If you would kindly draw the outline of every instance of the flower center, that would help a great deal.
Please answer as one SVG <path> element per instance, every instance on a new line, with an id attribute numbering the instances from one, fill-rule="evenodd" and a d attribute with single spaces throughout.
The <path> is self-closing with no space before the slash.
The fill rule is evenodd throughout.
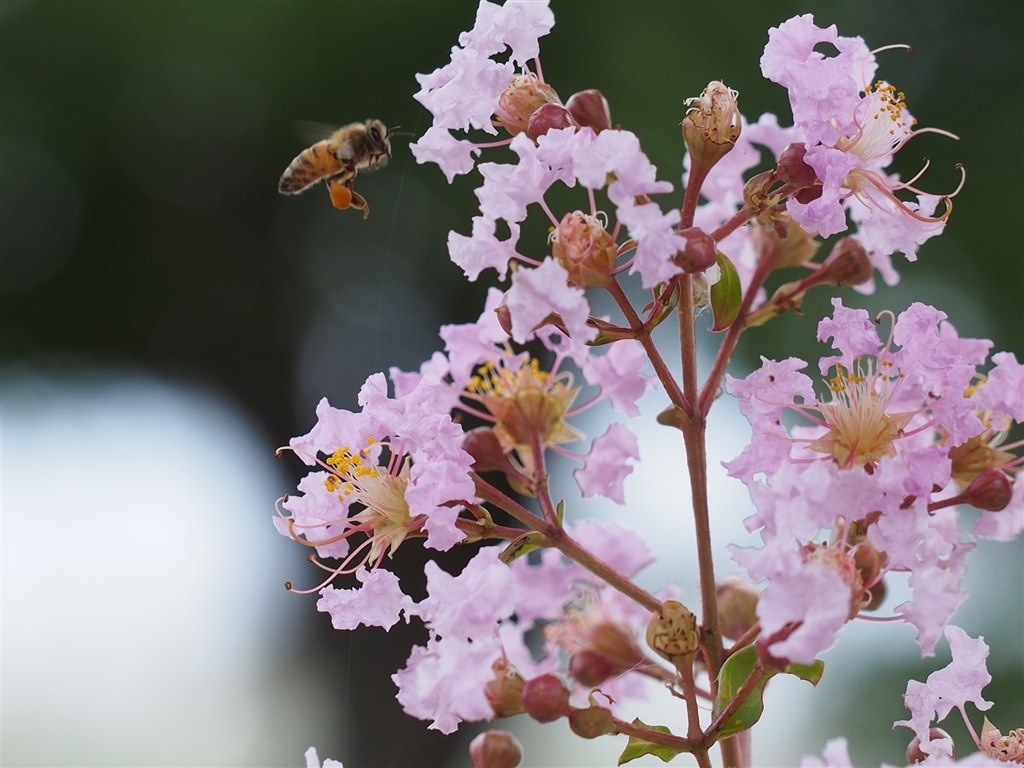
<path id="1" fill-rule="evenodd" d="M 832 397 L 831 402 L 819 405 L 819 410 L 829 429 L 828 433 L 809 444 L 810 449 L 829 454 L 843 467 L 870 465 L 882 458 L 895 452 L 893 442 L 900 436 L 914 413 L 886 413 L 901 375 L 875 372 L 873 362 L 869 360 L 862 366 L 859 358 L 852 373 L 841 366 L 837 366 L 837 374 L 828 382 Z M 891 369 L 892 363 L 884 359 L 880 366 L 885 370 Z"/>

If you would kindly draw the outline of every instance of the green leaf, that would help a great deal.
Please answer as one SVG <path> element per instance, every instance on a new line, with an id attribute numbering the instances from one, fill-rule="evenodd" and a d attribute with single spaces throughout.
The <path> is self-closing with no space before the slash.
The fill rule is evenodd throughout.
<path id="1" fill-rule="evenodd" d="M 716 260 L 720 270 L 720 280 L 711 287 L 710 297 L 714 318 L 712 330 L 717 332 L 727 329 L 736 319 L 739 313 L 742 302 L 742 291 L 739 277 L 735 267 L 727 256 L 718 251 Z"/>
<path id="2" fill-rule="evenodd" d="M 530 552 L 550 546 L 548 540 L 539 532 L 533 531 L 522 535 L 511 541 L 501 553 L 498 558 L 504 563 L 508 564 L 522 556 Z"/>
<path id="3" fill-rule="evenodd" d="M 811 664 L 802 664 L 794 663 L 789 665 L 783 672 L 794 675 L 816 686 L 823 676 L 824 670 L 824 662 L 821 660 L 816 660 Z"/>
<path id="4" fill-rule="evenodd" d="M 634 736 L 630 736 L 626 747 L 618 759 L 618 765 L 622 765 L 645 755 L 654 755 L 666 763 L 683 751 L 677 748 L 656 744 Z M 664 734 L 673 735 L 667 727 L 661 726 L 647 725 L 638 719 L 634 719 L 631 724 Z"/>
<path id="5" fill-rule="evenodd" d="M 564 518 L 565 504 L 564 500 L 560 500 L 556 507 L 556 517 L 559 523 L 562 524 Z"/>
<path id="6" fill-rule="evenodd" d="M 713 717 L 717 717 L 752 674 L 757 663 L 756 647 L 749 645 L 729 657 L 723 665 L 719 677 L 719 686 L 712 710 Z M 743 702 L 724 723 L 718 734 L 721 739 L 752 727 L 759 719 L 763 712 L 763 693 L 765 685 L 773 673 L 765 673 Z"/>

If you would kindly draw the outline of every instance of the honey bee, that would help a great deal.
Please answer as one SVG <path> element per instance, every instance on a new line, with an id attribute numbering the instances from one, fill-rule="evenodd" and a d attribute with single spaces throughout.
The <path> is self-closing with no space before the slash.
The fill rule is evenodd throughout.
<path id="1" fill-rule="evenodd" d="M 354 122 L 338 129 L 327 138 L 316 143 L 301 152 L 289 165 L 280 178 L 278 189 L 280 193 L 287 195 L 299 194 L 323 179 L 326 183 L 332 204 L 340 210 L 352 208 L 362 211 L 364 220 L 370 214 L 367 200 L 352 189 L 353 182 L 360 170 L 373 171 L 382 167 L 392 155 L 388 128 L 378 119 L 369 119 L 364 122 Z"/>

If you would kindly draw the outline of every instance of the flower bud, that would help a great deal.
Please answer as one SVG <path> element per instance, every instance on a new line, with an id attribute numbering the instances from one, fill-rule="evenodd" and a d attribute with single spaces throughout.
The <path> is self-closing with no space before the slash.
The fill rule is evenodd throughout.
<path id="1" fill-rule="evenodd" d="M 598 686 L 615 673 L 614 665 L 608 658 L 592 650 L 584 649 L 573 654 L 569 661 L 569 674 L 583 686 L 592 687 Z"/>
<path id="2" fill-rule="evenodd" d="M 574 94 L 567 100 L 566 107 L 574 120 L 580 127 L 591 127 L 596 133 L 611 128 L 610 108 L 607 101 L 597 89 L 588 89 Z"/>
<path id="3" fill-rule="evenodd" d="M 516 768 L 521 762 L 523 754 L 521 745 L 511 733 L 501 730 L 490 730 L 480 734 L 474 738 L 470 745 L 469 750 L 473 768 Z"/>
<path id="4" fill-rule="evenodd" d="M 720 631 L 726 638 L 737 640 L 757 622 L 756 610 L 759 594 L 752 586 L 740 577 L 731 577 L 716 586 L 716 590 Z"/>
<path id="5" fill-rule="evenodd" d="M 581 288 L 607 286 L 612 279 L 617 249 L 612 237 L 606 230 L 600 218 L 577 211 L 566 214 L 551 235 L 552 255 L 567 272 L 571 282 Z"/>
<path id="6" fill-rule="evenodd" d="M 548 673 L 532 679 L 525 684 L 522 694 L 522 700 L 526 713 L 539 722 L 543 723 L 552 722 L 570 713 L 569 691 L 556 675 Z"/>
<path id="7" fill-rule="evenodd" d="M 906 756 L 908 764 L 914 764 L 924 762 L 929 757 L 921 748 L 920 739 L 915 736 L 909 745 L 906 752 Z M 947 740 L 950 741 L 950 755 L 952 758 L 952 740 L 949 734 L 942 729 L 934 727 L 929 730 L 929 741 Z"/>
<path id="8" fill-rule="evenodd" d="M 802 143 L 793 143 L 786 147 L 780 156 L 775 176 L 791 187 L 800 189 L 814 186 L 819 183 L 816 173 L 813 168 L 806 164 L 804 157 L 806 153 L 806 145 Z"/>
<path id="9" fill-rule="evenodd" d="M 981 510 L 996 512 L 1006 509 L 1012 497 L 1012 484 L 1007 475 L 997 469 L 988 469 L 976 476 L 963 494 L 963 501 Z"/>
<path id="10" fill-rule="evenodd" d="M 855 237 L 844 237 L 836 243 L 825 262 L 820 267 L 818 275 L 823 283 L 837 286 L 858 285 L 865 283 L 872 277 L 874 269 L 871 259 L 866 250 Z"/>
<path id="11" fill-rule="evenodd" d="M 489 427 L 481 427 L 468 431 L 463 440 L 462 448 L 474 459 L 473 467 L 476 472 L 495 470 L 506 472 L 513 471 L 514 469 L 493 429 Z"/>
<path id="12" fill-rule="evenodd" d="M 514 77 L 500 97 L 495 114 L 499 122 L 510 134 L 515 135 L 527 130 L 530 117 L 545 104 L 561 104 L 557 94 L 551 86 L 538 80 L 533 75 L 521 74 Z"/>
<path id="13" fill-rule="evenodd" d="M 699 645 L 699 635 L 695 616 L 685 605 L 673 600 L 663 602 L 660 613 L 653 615 L 647 627 L 646 640 L 649 647 L 671 663 L 684 662 L 686 657 L 694 655 Z"/>
<path id="14" fill-rule="evenodd" d="M 535 141 L 550 130 L 555 130 L 569 127 L 574 125 L 572 117 L 566 108 L 557 104 L 544 104 L 536 110 L 529 116 L 526 133 L 529 138 Z"/>
<path id="15" fill-rule="evenodd" d="M 690 227 L 678 233 L 686 240 L 686 245 L 682 251 L 676 254 L 674 261 L 679 266 L 687 273 L 696 273 L 704 271 L 716 263 L 717 256 L 716 243 L 711 236 L 698 227 Z"/>
<path id="16" fill-rule="evenodd" d="M 686 100 L 687 112 L 682 124 L 683 136 L 691 156 L 692 167 L 708 170 L 732 149 L 741 132 L 741 118 L 737 105 L 738 93 L 719 81 L 711 81 L 699 97 L 693 97 Z"/>
<path id="17" fill-rule="evenodd" d="M 506 303 L 507 295 L 505 295 L 494 311 L 499 325 L 504 332 L 511 337 L 512 334 L 512 324 L 511 313 Z"/>
<path id="18" fill-rule="evenodd" d="M 513 666 L 504 658 L 499 658 L 492 665 L 495 676 L 485 687 L 485 696 L 497 716 L 504 717 L 522 713 L 524 709 L 522 695 L 525 684 L 525 680 Z"/>
<path id="19" fill-rule="evenodd" d="M 573 710 L 569 717 L 570 729 L 577 735 L 586 739 L 592 739 L 604 735 L 617 733 L 612 714 L 608 709 L 595 705 L 587 708 Z"/>

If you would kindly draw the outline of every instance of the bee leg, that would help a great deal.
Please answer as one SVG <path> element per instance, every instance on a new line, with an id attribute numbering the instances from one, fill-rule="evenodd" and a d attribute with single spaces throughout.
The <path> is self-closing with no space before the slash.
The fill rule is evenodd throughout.
<path id="1" fill-rule="evenodd" d="M 368 203 L 364 197 L 350 189 L 351 197 L 351 207 L 362 211 L 364 220 L 368 218 L 369 212 L 369 207 Z"/>
<path id="2" fill-rule="evenodd" d="M 348 209 L 352 205 L 354 192 L 353 194 L 351 187 L 337 180 L 331 180 L 327 182 L 327 188 L 332 203 L 337 209 L 342 210 Z"/>
<path id="3" fill-rule="evenodd" d="M 337 209 L 342 210 L 350 208 L 354 208 L 363 212 L 363 218 L 366 219 L 369 213 L 369 207 L 367 202 L 364 197 L 354 191 L 351 186 L 351 180 L 344 182 L 336 180 L 327 181 L 327 187 L 332 203 Z"/>

